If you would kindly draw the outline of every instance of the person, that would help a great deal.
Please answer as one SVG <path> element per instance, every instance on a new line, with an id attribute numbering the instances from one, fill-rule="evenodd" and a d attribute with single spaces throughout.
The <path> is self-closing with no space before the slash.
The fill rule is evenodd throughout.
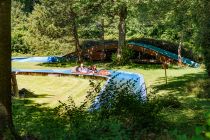
<path id="1" fill-rule="evenodd" d="M 97 73 L 98 71 L 96 65 L 94 65 L 89 68 L 89 73 Z"/>
<path id="2" fill-rule="evenodd" d="M 82 62 L 79 64 L 81 65 L 76 68 L 76 72 L 84 73 L 88 73 L 88 68 L 86 68 L 83 64 L 83 62 Z"/>
<path id="3" fill-rule="evenodd" d="M 112 74 L 107 70 L 101 69 L 103 70 L 98 71 L 97 74 L 100 75 L 106 76 Z"/>

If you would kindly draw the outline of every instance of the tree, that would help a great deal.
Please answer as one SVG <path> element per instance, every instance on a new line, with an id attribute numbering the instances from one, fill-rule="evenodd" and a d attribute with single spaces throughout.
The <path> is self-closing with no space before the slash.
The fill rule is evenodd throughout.
<path id="1" fill-rule="evenodd" d="M 125 21 L 127 17 L 127 5 L 126 7 L 125 3 L 121 3 L 123 4 L 120 4 L 119 9 L 119 15 L 118 13 L 119 18 L 119 22 L 118 26 L 119 36 L 118 42 L 117 57 L 117 58 L 119 62 L 122 56 L 122 50 L 125 46 L 126 38 L 126 21 Z"/>
<path id="2" fill-rule="evenodd" d="M 71 1 L 67 0 L 60 1 L 54 0 L 40 0 L 40 2 L 35 5 L 32 14 L 30 15 L 28 20 L 30 24 L 28 24 L 29 34 L 27 39 L 27 43 L 32 47 L 34 51 L 42 50 L 44 52 L 47 48 L 51 47 L 53 49 L 50 51 L 54 51 L 58 48 L 58 44 L 60 46 L 68 46 L 70 51 L 72 40 L 74 41 L 75 50 L 78 54 L 80 60 L 81 59 L 79 54 L 81 50 L 80 45 L 78 34 L 78 19 L 80 15 L 79 14 L 79 2 L 75 0 Z"/>
<path id="3" fill-rule="evenodd" d="M 100 12 L 101 16 L 105 15 L 109 15 L 109 19 L 110 18 L 112 22 L 116 15 L 118 19 L 118 28 L 117 26 L 118 32 L 118 40 L 117 57 L 117 61 L 121 62 L 122 52 L 122 51 L 126 44 L 126 24 L 127 12 L 128 5 L 131 6 L 133 6 L 132 3 L 124 0 L 116 1 L 110 0 L 106 0 L 108 1 L 102 1 L 102 10 L 100 10 Z"/>
<path id="4" fill-rule="evenodd" d="M 30 50 L 25 41 L 24 38 L 25 37 L 27 33 L 26 22 L 27 18 L 27 14 L 23 11 L 25 5 L 18 1 L 15 1 L 13 0 L 11 4 L 11 27 L 12 41 L 11 39 L 12 45 L 12 52 L 23 53 L 29 53 Z"/>
<path id="5" fill-rule="evenodd" d="M 10 17 L 10 13 L 11 1 L 9 0 L 1 0 L 0 3 L 0 20 L 1 18 L 0 25 L 0 85 L 1 83 L 0 90 L 0 139 L 18 139 L 18 138 L 15 132 L 12 119 L 12 115 L 11 98 L 11 34 Z"/>
<path id="6" fill-rule="evenodd" d="M 200 27 L 200 33 L 201 37 L 199 37 L 200 39 L 201 46 L 203 47 L 204 51 L 205 63 L 207 71 L 207 72 L 210 78 L 210 19 L 209 21 L 210 17 L 210 1 L 206 0 L 202 0 L 201 3 L 202 1 L 202 10 L 198 10 L 202 12 L 203 13 L 197 12 L 201 14 L 199 14 L 200 19 L 199 21 L 201 22 Z"/>

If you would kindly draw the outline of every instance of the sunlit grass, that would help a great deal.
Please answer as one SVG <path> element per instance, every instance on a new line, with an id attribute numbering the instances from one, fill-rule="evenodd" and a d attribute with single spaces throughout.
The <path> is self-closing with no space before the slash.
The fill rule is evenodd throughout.
<path id="1" fill-rule="evenodd" d="M 114 70 L 120 70 L 124 71 L 137 73 L 142 74 L 145 80 L 147 88 L 147 93 L 153 92 L 155 88 L 160 87 L 158 91 L 156 89 L 156 94 L 167 94 L 173 92 L 173 93 L 180 92 L 175 88 L 179 89 L 176 86 L 188 84 L 190 79 L 191 78 L 186 79 L 187 76 L 195 74 L 199 74 L 204 77 L 205 77 L 205 70 L 201 68 L 182 67 L 182 68 L 175 66 L 171 65 L 167 71 L 167 75 L 168 85 L 166 85 L 164 68 L 163 70 L 160 65 L 155 65 L 135 64 L 123 66 L 112 66 L 111 67 L 109 63 L 97 63 L 97 67 L 98 65 L 99 69 L 102 68 Z M 27 63 L 13 62 L 12 64 L 12 68 L 21 69 L 71 69 L 77 65 L 75 64 L 68 64 L 61 66 L 63 67 L 58 67 L 59 64 L 50 65 L 50 67 L 47 65 L 40 65 L 40 63 Z M 90 64 L 86 63 L 88 64 L 86 65 L 92 65 Z M 166 88 L 163 87 L 166 86 Z"/>
<path id="2" fill-rule="evenodd" d="M 38 62 L 12 62 L 12 68 L 19 69 L 60 69 L 58 68 L 60 67 L 50 67 L 40 66 L 40 63 Z M 67 67 L 65 68 L 60 68 L 61 69 L 69 69 L 72 67 Z"/>
<path id="3" fill-rule="evenodd" d="M 87 79 L 71 77 L 62 77 L 42 76 L 26 76 L 18 75 L 17 78 L 19 89 L 25 88 L 25 89 L 29 90 L 34 93 L 37 97 L 28 98 L 32 100 L 36 103 L 41 104 L 53 107 L 57 106 L 59 101 L 65 102 L 68 98 L 70 96 L 74 99 L 76 104 L 79 105 L 85 98 L 87 91 L 90 87 L 89 86 L 89 80 Z"/>

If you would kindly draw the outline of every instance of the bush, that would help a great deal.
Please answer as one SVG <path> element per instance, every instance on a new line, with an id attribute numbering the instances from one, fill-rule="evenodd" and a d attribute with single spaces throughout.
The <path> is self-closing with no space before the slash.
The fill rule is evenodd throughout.
<path id="1" fill-rule="evenodd" d="M 206 79 L 207 78 L 203 79 L 199 79 L 196 81 L 190 82 L 187 88 L 187 92 L 192 93 L 193 93 L 199 98 L 210 98 L 210 79 Z"/>
<path id="2" fill-rule="evenodd" d="M 176 129 L 171 132 L 171 137 L 173 137 L 175 139 L 180 139 L 180 140 L 184 139 L 188 140 L 186 139 L 197 140 L 202 140 L 209 139 L 210 137 L 210 112 L 209 112 L 207 113 L 206 114 L 206 120 L 207 120 L 205 124 L 203 126 L 199 126 L 195 127 L 195 131 L 194 132 L 191 136 L 187 136 L 186 134 L 179 133 L 178 129 L 177 131 Z"/>
<path id="3" fill-rule="evenodd" d="M 76 107 L 74 102 L 70 96 L 68 103 L 63 103 L 61 102 L 60 106 L 56 109 L 61 117 L 67 119 L 67 123 L 69 127 L 69 132 L 66 137 L 73 139 L 108 139 L 140 139 L 143 133 L 151 132 L 156 133 L 160 132 L 161 128 L 165 128 L 165 123 L 161 119 L 160 111 L 161 111 L 163 106 L 158 103 L 165 100 L 162 99 L 161 101 L 156 101 L 160 98 L 155 98 L 146 101 L 142 99 L 140 95 L 133 92 L 129 89 L 133 87 L 133 83 L 129 81 L 122 87 L 113 83 L 109 88 L 108 86 L 106 92 L 100 93 L 100 83 L 96 83 L 91 80 L 90 84 L 92 88 L 89 90 L 87 98 L 84 103 L 80 107 Z M 95 101 L 95 97 L 98 93 L 101 95 L 99 99 L 100 107 L 97 109 L 93 109 L 94 105 L 89 108 L 91 104 Z M 165 101 L 165 105 L 168 105 L 170 100 Z M 168 98 L 172 100 L 172 97 Z M 174 107 L 177 105 L 171 105 Z"/>
<path id="4" fill-rule="evenodd" d="M 171 96 L 167 97 L 156 97 L 142 101 L 140 94 L 137 94 L 132 91 L 134 81 L 133 82 L 129 81 L 121 85 L 117 84 L 113 81 L 109 88 L 102 93 L 101 90 L 101 82 L 90 81 L 90 89 L 85 100 L 81 106 L 76 106 L 71 97 L 69 97 L 67 103 L 60 102 L 60 105 L 54 109 L 44 108 L 40 105 L 31 106 L 32 101 L 26 99 L 20 100 L 15 99 L 15 104 L 13 104 L 14 122 L 19 133 L 25 137 L 34 137 L 40 139 L 71 139 L 75 140 L 80 139 L 92 139 L 90 140 L 103 139 L 150 139 L 151 135 L 154 136 L 160 135 L 161 131 L 168 128 L 168 124 L 161 119 L 163 118 L 161 110 L 166 107 L 172 107 L 177 108 L 177 99 Z M 101 105 L 100 108 L 94 110 L 90 107 L 98 94 L 102 94 L 102 95 L 99 101 Z M 21 92 L 28 94 L 28 90 L 22 88 Z"/>
<path id="5" fill-rule="evenodd" d="M 156 98 L 159 98 L 155 100 L 156 104 L 158 104 L 158 106 L 162 108 L 162 107 L 166 108 L 164 107 L 174 108 L 178 108 L 182 107 L 181 102 L 178 100 L 179 99 L 174 96 L 169 94 L 168 96 L 158 97 Z"/>
<path id="6" fill-rule="evenodd" d="M 131 61 L 130 60 L 133 56 L 134 55 L 134 51 L 127 47 L 125 48 L 123 48 L 122 51 L 122 55 L 120 60 L 118 60 L 117 55 L 118 54 L 112 54 L 112 58 L 111 58 L 113 63 L 116 64 L 120 65 L 124 65 L 130 63 Z"/>
<path id="7" fill-rule="evenodd" d="M 26 44 L 23 38 L 24 34 L 23 36 L 22 33 L 13 33 L 11 42 L 12 46 L 12 52 L 21 53 L 22 54 L 26 54 L 30 52 L 30 49 Z"/>

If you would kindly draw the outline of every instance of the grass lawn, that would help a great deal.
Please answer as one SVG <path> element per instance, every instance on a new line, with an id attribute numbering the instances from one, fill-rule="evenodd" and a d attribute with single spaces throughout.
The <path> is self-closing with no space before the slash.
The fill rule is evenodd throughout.
<path id="1" fill-rule="evenodd" d="M 101 68 L 116 70 L 121 70 L 131 72 L 138 73 L 143 75 L 146 83 L 148 93 L 162 94 L 173 94 L 182 97 L 194 96 L 188 92 L 187 96 L 186 93 L 190 85 L 198 80 L 205 78 L 206 76 L 205 70 L 201 68 L 196 68 L 186 67 L 180 68 L 176 66 L 170 66 L 167 71 L 168 81 L 167 86 L 165 83 L 165 74 L 163 70 L 160 65 L 155 65 L 135 64 L 124 66 L 110 66 L 109 63 L 98 63 L 97 66 Z M 61 94 L 62 95 L 69 91 L 74 90 L 80 94 L 88 89 L 88 80 L 86 79 L 70 77 L 51 77 L 29 76 L 17 76 L 19 87 L 20 89 L 25 87 L 30 89 L 36 94 L 46 94 L 44 93 L 50 94 L 57 95 Z M 70 69 L 76 66 L 76 64 L 58 65 L 41 65 L 38 63 L 30 63 L 12 62 L 12 68 L 21 69 Z M 74 89 L 81 84 L 83 88 Z M 44 90 L 45 91 L 41 91 L 41 89 Z M 43 102 L 39 101 L 41 103 Z"/>
<path id="2" fill-rule="evenodd" d="M 210 108 L 210 100 L 205 98 L 197 98 L 197 95 L 204 92 L 210 92 L 210 91 L 203 91 L 202 86 L 207 76 L 204 69 L 200 68 L 196 68 L 184 67 L 180 68 L 176 66 L 170 66 L 167 71 L 168 79 L 168 85 L 165 84 L 165 74 L 163 70 L 160 65 L 137 64 L 133 64 L 125 66 L 112 66 L 108 63 L 97 63 L 98 68 L 102 68 L 120 70 L 138 73 L 143 75 L 145 79 L 148 94 L 157 94 L 163 96 L 170 94 L 172 94 L 177 97 L 182 104 L 182 108 L 177 109 L 169 108 L 163 109 L 162 112 L 165 120 L 170 123 L 176 128 L 190 135 L 194 130 L 196 125 L 201 125 L 204 121 L 204 115 Z M 25 88 L 31 91 L 38 96 L 34 98 L 30 98 L 30 105 L 38 103 L 44 105 L 53 107 L 57 105 L 58 100 L 64 101 L 71 95 L 77 104 L 78 104 L 84 100 L 86 92 L 89 88 L 89 83 L 88 79 L 79 78 L 71 77 L 56 77 L 48 76 L 50 77 L 32 76 L 24 76 L 18 75 L 17 77 L 19 88 Z M 69 69 L 77 65 L 75 64 L 58 64 L 53 64 L 51 65 L 47 64 L 41 65 L 37 63 L 23 63 L 13 62 L 12 65 L 13 68 L 21 69 Z"/>
<path id="3" fill-rule="evenodd" d="M 18 75 L 17 78 L 19 89 L 25 88 L 37 96 L 28 98 L 26 98 L 32 100 L 36 103 L 49 106 L 54 107 L 57 105 L 59 100 L 61 101 L 65 101 L 70 96 L 74 99 L 76 104 L 79 105 L 81 101 L 85 99 L 86 94 L 85 94 L 89 88 L 89 80 L 87 79 L 71 77 L 63 77 L 43 76 L 28 76 Z"/>

